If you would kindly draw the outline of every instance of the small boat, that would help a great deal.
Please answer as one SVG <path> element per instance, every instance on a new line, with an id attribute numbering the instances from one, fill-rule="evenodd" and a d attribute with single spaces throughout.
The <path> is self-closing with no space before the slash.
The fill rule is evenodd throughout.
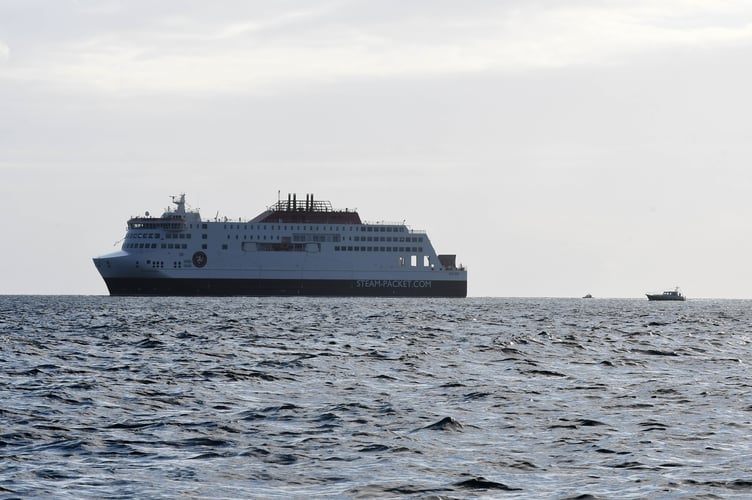
<path id="1" fill-rule="evenodd" d="M 584 296 L 581 298 L 588 299 L 592 299 L 593 297 L 593 295 L 589 293 Z"/>
<path id="2" fill-rule="evenodd" d="M 685 301 L 686 297 L 680 292 L 678 286 L 675 290 L 669 291 L 665 291 L 659 294 L 646 294 L 649 301 Z"/>

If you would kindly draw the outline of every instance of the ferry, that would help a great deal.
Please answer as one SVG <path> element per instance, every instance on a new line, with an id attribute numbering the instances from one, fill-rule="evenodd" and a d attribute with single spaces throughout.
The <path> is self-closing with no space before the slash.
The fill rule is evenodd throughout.
<path id="1" fill-rule="evenodd" d="M 403 223 L 364 223 L 356 210 L 332 208 L 332 204 L 307 194 L 304 201 L 295 194 L 289 195 L 250 220 L 219 218 L 204 220 L 198 210 L 186 209 L 186 196 L 172 196 L 173 207 L 168 207 L 159 218 L 146 214 L 127 220 L 127 231 L 120 250 L 92 259 L 111 295 L 194 296 L 378 296 L 413 297 L 467 297 L 467 269 L 457 263 L 454 254 L 437 254 L 426 232 L 410 229 Z"/>

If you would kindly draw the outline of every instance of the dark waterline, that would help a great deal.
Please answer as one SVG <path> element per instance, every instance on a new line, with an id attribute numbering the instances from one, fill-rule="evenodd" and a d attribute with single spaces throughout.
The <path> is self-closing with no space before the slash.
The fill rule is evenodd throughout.
<path id="1" fill-rule="evenodd" d="M 4 374 L 0 382 L 0 498 L 138 498 L 443 497 L 542 498 L 747 497 L 752 494 L 750 359 L 752 336 L 752 301 L 718 300 L 654 303 L 645 300 L 493 299 L 154 298 L 0 296 L 0 353 Z"/>

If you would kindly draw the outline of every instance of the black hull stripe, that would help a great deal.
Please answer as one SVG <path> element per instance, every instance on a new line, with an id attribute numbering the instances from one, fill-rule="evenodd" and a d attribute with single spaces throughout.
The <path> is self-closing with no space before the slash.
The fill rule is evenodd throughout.
<path id="1" fill-rule="evenodd" d="M 149 279 L 127 278 L 106 278 L 106 283 L 111 295 L 140 296 L 144 295 L 161 296 L 349 296 L 396 297 L 467 297 L 467 281 L 377 280 L 295 280 L 205 279 Z"/>

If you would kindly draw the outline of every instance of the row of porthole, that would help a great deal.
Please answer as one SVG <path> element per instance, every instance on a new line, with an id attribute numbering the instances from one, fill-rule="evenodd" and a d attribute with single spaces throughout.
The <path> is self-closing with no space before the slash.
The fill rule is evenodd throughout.
<path id="1" fill-rule="evenodd" d="M 146 263 L 147 265 L 151 265 L 151 267 L 155 269 L 159 269 L 164 268 L 164 261 L 153 261 L 147 260 Z M 182 263 L 179 261 L 173 261 L 173 268 L 182 268 Z M 136 266 L 138 267 L 139 262 L 136 262 Z"/>
<path id="2" fill-rule="evenodd" d="M 406 252 L 423 253 L 423 247 L 395 247 L 373 246 L 335 246 L 334 251 L 349 251 L 372 252 Z"/>
<path id="3" fill-rule="evenodd" d="M 423 237 L 387 237 L 355 236 L 346 238 L 349 240 L 368 242 L 372 241 L 377 242 L 394 242 L 396 243 L 423 242 Z M 324 235 L 337 237 L 330 239 L 317 239 L 317 235 L 293 235 L 293 240 L 297 242 L 333 242 L 344 241 L 344 237 L 342 238 L 338 235 Z M 250 241 L 257 241 L 267 240 L 267 235 L 260 236 L 250 235 Z M 280 235 L 276 235 L 276 242 L 281 240 Z M 268 238 L 274 242 L 275 238 L 273 235 Z M 239 236 L 237 233 L 234 238 L 239 241 Z M 249 239 L 248 235 L 243 235 L 245 240 Z M 231 235 L 227 233 L 227 239 L 231 239 Z"/>
<path id="4" fill-rule="evenodd" d="M 358 231 L 357 226 L 323 226 L 303 225 L 301 230 L 301 225 L 275 225 L 260 225 L 250 225 L 250 229 L 247 224 L 229 224 L 225 224 L 223 229 L 240 230 L 242 225 L 242 230 L 276 230 L 285 231 L 289 230 L 304 231 L 340 231 L 345 232 L 347 227 L 351 233 L 353 230 Z M 360 232 L 394 232 L 398 233 L 407 232 L 406 228 L 398 226 L 360 226 Z"/>

